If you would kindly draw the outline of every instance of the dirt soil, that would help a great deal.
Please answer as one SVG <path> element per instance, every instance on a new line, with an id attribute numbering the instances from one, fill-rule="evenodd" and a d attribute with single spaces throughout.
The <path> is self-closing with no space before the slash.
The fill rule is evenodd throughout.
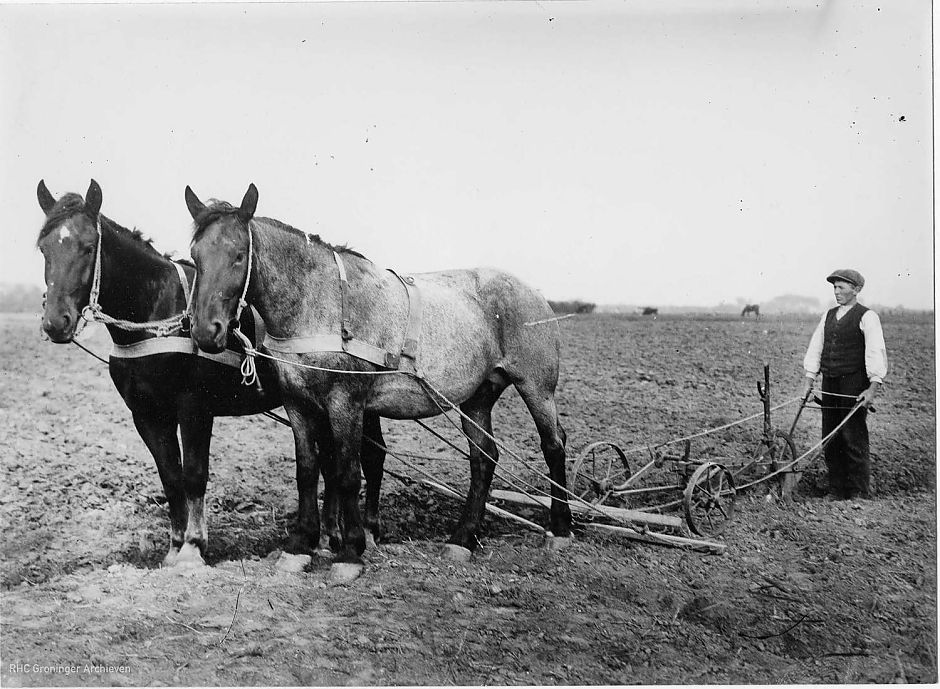
<path id="1" fill-rule="evenodd" d="M 366 573 L 350 585 L 328 585 L 329 560 L 320 556 L 299 574 L 275 567 L 296 503 L 290 431 L 263 417 L 216 420 L 209 489 L 210 535 L 207 567 L 185 570 L 159 568 L 167 545 L 168 518 L 156 470 L 102 364 L 73 346 L 40 342 L 36 317 L 0 316 L 0 433 L 2 550 L 0 554 L 0 681 L 4 686 L 73 685 L 321 685 L 845 683 L 937 682 L 937 619 L 935 354 L 934 323 L 884 318 L 891 365 L 889 382 L 870 420 L 876 496 L 871 500 L 828 502 L 821 460 L 812 460 L 792 501 L 769 500 L 760 485 L 739 497 L 733 522 L 719 539 L 728 546 L 723 556 L 649 545 L 579 527 L 574 544 L 558 553 L 544 548 L 541 534 L 490 515 L 481 548 L 468 563 L 448 561 L 440 553 L 461 505 L 423 486 L 387 477 L 382 497 L 386 541 L 367 553 Z M 609 439 L 630 450 L 722 425 L 761 411 L 755 385 L 770 362 L 776 402 L 798 395 L 802 352 L 816 320 L 734 319 L 591 315 L 559 322 L 565 344 L 559 397 L 571 459 L 594 440 Z M 386 438 L 391 448 L 432 458 L 412 461 L 463 491 L 469 469 L 456 453 L 413 423 L 386 422 Z M 541 469 L 536 433 L 517 395 L 508 392 L 493 414 L 498 437 Z M 760 420 L 693 441 L 693 458 L 744 454 L 760 436 Z M 795 434 L 800 454 L 819 438 L 819 416 L 806 412 Z M 108 351 L 107 333 L 91 329 L 83 342 L 100 353 Z M 776 412 L 774 424 L 788 429 L 795 407 Z M 512 510 L 536 522 L 548 522 L 538 508 Z M 386 467 L 399 475 L 417 475 L 391 456 Z M 457 438 L 441 418 L 432 426 L 453 440 Z M 629 455 L 640 466 L 646 451 Z"/>

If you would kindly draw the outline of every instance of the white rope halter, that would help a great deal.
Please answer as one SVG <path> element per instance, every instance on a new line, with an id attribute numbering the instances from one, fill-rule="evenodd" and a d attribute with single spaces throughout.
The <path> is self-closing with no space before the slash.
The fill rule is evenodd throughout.
<path id="1" fill-rule="evenodd" d="M 256 351 L 249 338 L 242 333 L 240 328 L 242 311 L 248 306 L 246 298 L 250 282 L 253 260 L 253 241 L 252 222 L 250 219 L 247 224 L 248 243 L 247 270 L 244 283 L 235 312 L 235 326 L 232 331 L 234 336 L 241 342 L 246 354 L 241 366 L 241 371 L 243 378 L 243 384 L 248 386 L 255 385 L 258 381 L 256 367 L 254 358 Z M 194 281 L 193 295 L 195 292 L 195 279 Z"/>
<path id="2" fill-rule="evenodd" d="M 160 337 L 168 336 L 180 330 L 187 311 L 159 321 L 141 322 L 135 322 L 114 318 L 103 311 L 98 301 L 101 285 L 101 254 L 103 241 L 102 237 L 101 220 L 99 215 L 96 222 L 97 242 L 91 290 L 89 296 L 89 302 L 81 311 L 81 319 L 77 325 L 73 337 L 78 336 L 87 323 L 96 322 L 114 326 L 127 331 L 145 331 Z"/>

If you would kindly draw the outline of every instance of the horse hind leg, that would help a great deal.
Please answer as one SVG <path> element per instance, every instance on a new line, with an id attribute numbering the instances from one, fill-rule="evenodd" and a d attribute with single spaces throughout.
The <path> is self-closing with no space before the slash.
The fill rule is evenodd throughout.
<path id="1" fill-rule="evenodd" d="M 361 453 L 362 470 L 366 481 L 366 506 L 364 519 L 367 547 L 374 547 L 377 541 L 381 541 L 382 535 L 382 528 L 379 505 L 380 493 L 384 470 L 384 463 L 386 455 L 379 415 L 369 413 L 364 415 L 363 439 Z"/>
<path id="2" fill-rule="evenodd" d="M 461 420 L 463 431 L 469 440 L 471 478 L 469 490 L 458 525 L 448 542 L 449 547 L 447 551 L 449 556 L 456 559 L 463 559 L 479 545 L 478 534 L 483 522 L 486 501 L 499 455 L 496 443 L 492 437 L 492 408 L 508 384 L 502 380 L 488 380 L 466 401 L 459 406 L 464 415 Z"/>
<path id="3" fill-rule="evenodd" d="M 535 423 L 540 437 L 541 449 L 547 465 L 551 482 L 550 490 L 552 498 L 550 513 L 550 530 L 555 537 L 568 538 L 571 534 L 571 511 L 567 500 L 566 471 L 566 445 L 567 435 L 560 421 L 553 391 L 549 391 L 521 380 L 515 384 Z"/>

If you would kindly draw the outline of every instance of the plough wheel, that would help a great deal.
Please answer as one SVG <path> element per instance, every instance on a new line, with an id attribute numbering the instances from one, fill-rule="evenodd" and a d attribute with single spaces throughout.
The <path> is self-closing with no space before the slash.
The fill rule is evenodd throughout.
<path id="1" fill-rule="evenodd" d="M 616 489 L 624 484 L 632 475 L 625 453 L 618 445 L 609 441 L 600 441 L 588 445 L 576 459 L 568 479 L 568 488 L 575 496 L 593 505 L 602 504 Z"/>
<path id="2" fill-rule="evenodd" d="M 774 469 L 779 468 L 793 461 L 797 457 L 795 445 L 789 434 L 782 430 L 774 428 L 772 440 L 762 439 L 754 454 L 755 459 L 760 462 L 769 462 L 774 465 Z"/>
<path id="3" fill-rule="evenodd" d="M 780 470 L 792 463 L 794 459 L 798 456 L 794 442 L 789 434 L 779 429 L 774 429 L 772 444 L 767 454 L 771 460 L 770 471 Z M 798 481 L 800 475 L 797 463 L 777 475 L 777 485 L 780 495 L 785 496 L 790 494 Z"/>
<path id="4" fill-rule="evenodd" d="M 710 536 L 719 534 L 727 525 L 733 516 L 736 493 L 732 475 L 723 465 L 707 462 L 697 468 L 687 483 L 684 493 L 684 506 L 688 525 L 693 532 L 700 536 Z"/>

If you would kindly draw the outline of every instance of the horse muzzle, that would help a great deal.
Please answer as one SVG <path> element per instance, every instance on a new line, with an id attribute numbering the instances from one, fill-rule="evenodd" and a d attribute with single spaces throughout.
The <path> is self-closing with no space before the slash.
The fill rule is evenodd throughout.
<path id="1" fill-rule="evenodd" d="M 67 343 L 73 339 L 76 329 L 78 321 L 78 314 L 68 311 L 64 311 L 57 314 L 52 314 L 46 313 L 42 321 L 42 329 L 54 343 Z"/>
<path id="2" fill-rule="evenodd" d="M 207 322 L 202 322 L 192 321 L 191 335 L 197 346 L 202 350 L 208 353 L 219 353 L 225 350 L 227 341 L 227 328 L 225 323 L 218 319 L 212 319 Z"/>

